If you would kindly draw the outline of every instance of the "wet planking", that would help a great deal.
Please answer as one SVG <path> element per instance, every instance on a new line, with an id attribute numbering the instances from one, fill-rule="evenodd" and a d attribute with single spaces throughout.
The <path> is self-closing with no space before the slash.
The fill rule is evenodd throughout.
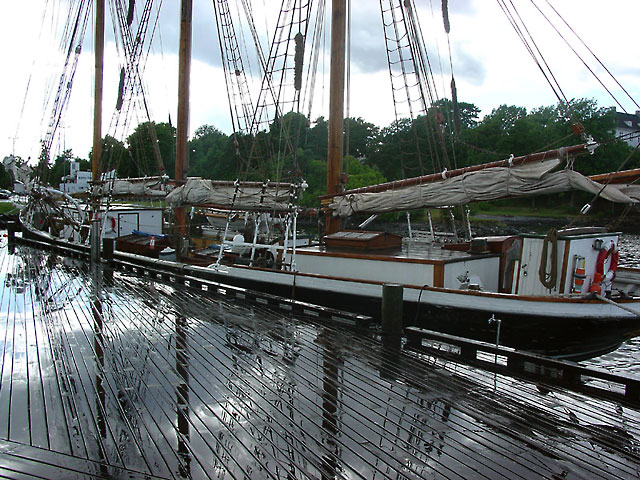
<path id="1" fill-rule="evenodd" d="M 18 245 L 14 255 L 0 249 L 0 270 L 3 282 L 0 297 L 0 474 L 12 478 L 309 478 L 626 478 L 636 476 L 640 465 L 640 411 L 562 391 L 541 393 L 534 385 L 402 349 L 394 339 L 382 341 L 369 332 L 349 330 L 294 313 L 288 316 L 259 304 L 234 301 L 211 292 L 201 292 L 128 273 L 92 271 L 82 262 Z"/>

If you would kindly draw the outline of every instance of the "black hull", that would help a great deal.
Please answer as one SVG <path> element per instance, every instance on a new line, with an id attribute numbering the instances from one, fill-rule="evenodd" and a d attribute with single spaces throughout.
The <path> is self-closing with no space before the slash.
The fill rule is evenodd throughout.
<path id="1" fill-rule="evenodd" d="M 609 318 L 601 320 L 587 320 L 579 318 L 528 316 L 502 314 L 496 317 L 500 319 L 500 330 L 499 345 L 510 347 L 560 358 L 565 358 L 577 361 L 602 355 L 616 349 L 625 341 L 640 334 L 640 318 Z M 496 343 L 497 324 L 489 322 L 490 315 L 480 310 L 444 308 L 404 301 L 403 309 L 404 327 L 413 326 L 490 343 Z M 381 300 L 347 293 L 329 293 L 299 287 L 293 288 L 276 284 L 231 278 L 227 275 L 211 273 L 212 278 L 219 282 L 346 311 L 367 315 L 379 320 L 381 309 Z"/>

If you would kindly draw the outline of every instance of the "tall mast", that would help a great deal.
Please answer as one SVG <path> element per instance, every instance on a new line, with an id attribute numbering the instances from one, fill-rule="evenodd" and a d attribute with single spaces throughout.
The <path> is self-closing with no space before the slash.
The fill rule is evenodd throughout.
<path id="1" fill-rule="evenodd" d="M 95 0 L 95 32 L 94 47 L 95 61 L 94 84 L 94 115 L 92 161 L 92 185 L 91 208 L 92 207 L 90 240 L 92 260 L 97 260 L 99 255 L 100 221 L 98 217 L 99 200 L 100 164 L 102 149 L 102 113 L 103 79 L 104 37 L 105 13 L 104 0 Z"/>
<path id="2" fill-rule="evenodd" d="M 177 115 L 176 150 L 175 176 L 176 184 L 180 185 L 185 178 L 188 167 L 188 137 L 189 115 L 189 89 L 191 58 L 192 22 L 192 0 L 182 0 L 181 7 L 179 62 L 178 106 Z M 175 209 L 175 218 L 180 239 L 177 246 L 181 247 L 181 241 L 185 234 L 185 210 L 183 206 Z"/>
<path id="3" fill-rule="evenodd" d="M 343 131 L 345 67 L 345 47 L 346 13 L 345 0 L 332 0 L 331 46 L 330 79 L 330 93 L 328 135 L 327 180 L 327 195 L 333 195 L 340 191 L 339 181 L 342 167 L 343 145 Z M 326 218 L 326 233 L 330 234 L 338 231 L 340 227 L 340 220 L 328 211 Z"/>

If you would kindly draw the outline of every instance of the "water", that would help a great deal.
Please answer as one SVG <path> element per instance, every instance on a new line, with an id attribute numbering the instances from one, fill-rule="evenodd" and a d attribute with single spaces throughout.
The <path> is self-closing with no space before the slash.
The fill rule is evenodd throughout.
<path id="1" fill-rule="evenodd" d="M 584 361 L 585 365 L 600 367 L 618 373 L 624 373 L 640 377 L 640 331 L 637 331 L 637 336 L 626 341 L 616 350 L 608 354 Z M 619 264 L 624 266 L 640 268 L 640 235 L 628 235 L 626 234 L 621 236 L 619 241 L 620 259 Z"/>

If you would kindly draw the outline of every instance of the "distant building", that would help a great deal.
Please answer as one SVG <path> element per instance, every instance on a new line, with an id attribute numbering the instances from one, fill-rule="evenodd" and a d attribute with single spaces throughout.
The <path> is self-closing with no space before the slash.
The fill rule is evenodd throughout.
<path id="1" fill-rule="evenodd" d="M 616 136 L 622 139 L 632 147 L 637 147 L 640 143 L 640 111 L 636 111 L 636 114 L 631 114 L 616 112 Z"/>
<path id="2" fill-rule="evenodd" d="M 88 191 L 92 176 L 91 172 L 80 171 L 80 163 L 75 161 L 70 163 L 70 174 L 63 177 L 60 185 L 60 189 L 62 192 L 71 194 Z"/>

